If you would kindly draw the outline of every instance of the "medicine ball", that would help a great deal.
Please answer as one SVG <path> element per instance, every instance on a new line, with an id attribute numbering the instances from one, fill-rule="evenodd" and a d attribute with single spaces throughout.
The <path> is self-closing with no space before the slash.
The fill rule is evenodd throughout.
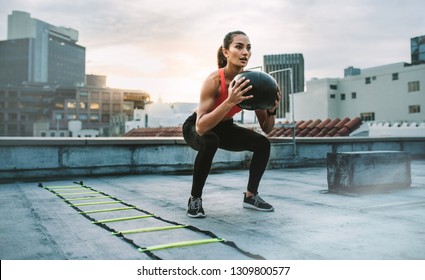
<path id="1" fill-rule="evenodd" d="M 258 71 L 244 71 L 235 76 L 234 81 L 236 81 L 243 77 L 250 80 L 248 86 L 250 85 L 253 87 L 243 95 L 246 96 L 252 95 L 254 96 L 250 99 L 245 100 L 238 104 L 240 108 L 248 110 L 263 110 L 272 108 L 275 104 L 277 97 L 277 83 L 275 79 L 270 75 L 264 72 Z"/>

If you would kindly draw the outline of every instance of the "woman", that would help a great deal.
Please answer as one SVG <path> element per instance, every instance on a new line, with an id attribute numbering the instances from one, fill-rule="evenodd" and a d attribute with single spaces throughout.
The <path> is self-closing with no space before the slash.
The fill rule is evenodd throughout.
<path id="1" fill-rule="evenodd" d="M 268 162 L 270 151 L 270 143 L 267 137 L 253 131 L 234 124 L 232 117 L 241 110 L 236 104 L 253 97 L 243 95 L 251 89 L 250 81 L 242 78 L 235 82 L 233 80 L 236 75 L 243 71 L 251 56 L 251 45 L 249 39 L 243 31 L 235 31 L 227 34 L 224 39 L 223 44 L 218 51 L 218 65 L 219 69 L 211 73 L 204 82 L 201 89 L 200 102 L 196 112 L 187 119 L 183 126 L 183 136 L 188 145 L 198 151 L 194 165 L 193 180 L 191 194 L 188 203 L 187 216 L 197 218 L 206 216 L 202 206 L 202 192 L 212 164 L 213 158 L 218 148 L 233 151 L 252 151 L 253 155 L 250 167 L 247 190 L 244 194 L 243 207 L 264 211 L 274 211 L 273 207 L 258 196 L 258 189 L 260 181 Z M 266 110 L 256 110 L 255 112 L 263 131 L 268 134 L 273 129 L 275 121 L 275 113 L 281 96 L 278 89 L 278 97 L 273 108 Z"/>

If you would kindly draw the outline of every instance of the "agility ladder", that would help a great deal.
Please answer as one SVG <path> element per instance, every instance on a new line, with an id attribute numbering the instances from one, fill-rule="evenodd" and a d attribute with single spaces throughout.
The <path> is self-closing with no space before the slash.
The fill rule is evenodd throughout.
<path id="1" fill-rule="evenodd" d="M 202 230 L 196 227 L 189 225 L 184 225 L 179 223 L 164 219 L 154 214 L 127 203 L 117 198 L 100 191 L 94 189 L 85 185 L 81 182 L 74 182 L 75 185 L 55 186 L 45 186 L 41 183 L 37 186 L 49 191 L 57 196 L 94 224 L 101 227 L 135 247 L 139 252 L 144 253 L 153 259 L 161 260 L 153 251 L 175 248 L 215 243 L 221 243 L 232 247 L 249 258 L 256 259 L 265 259 L 261 256 L 250 253 L 241 249 L 233 242 L 217 237 L 213 232 Z M 131 239 L 126 236 L 128 235 L 149 232 L 182 229 L 183 228 L 209 236 L 209 238 L 146 246 L 139 246 Z M 166 223 L 166 226 L 142 228 L 118 231 L 107 225 L 119 222 L 133 220 L 146 219 L 147 218 L 154 218 Z M 135 210 L 143 213 L 143 215 L 127 216 L 110 219 L 97 220 L 89 215 L 92 214 L 106 212 L 122 211 Z M 119 207 L 106 208 L 100 209 L 83 211 L 79 207 L 89 206 L 93 205 L 114 205 Z"/>

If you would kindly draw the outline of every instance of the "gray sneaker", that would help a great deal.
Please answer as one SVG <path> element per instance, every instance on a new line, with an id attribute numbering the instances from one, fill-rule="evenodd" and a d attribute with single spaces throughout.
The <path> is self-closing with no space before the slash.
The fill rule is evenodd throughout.
<path id="1" fill-rule="evenodd" d="M 274 211 L 274 210 L 273 206 L 263 200 L 258 194 L 254 196 L 250 197 L 246 197 L 245 192 L 244 194 L 243 207 L 245 208 L 258 210 L 259 211 L 265 211 L 269 212 L 270 211 Z"/>
<path id="2" fill-rule="evenodd" d="M 195 198 L 191 197 L 190 199 L 189 197 L 188 206 L 187 215 L 192 218 L 203 218 L 206 216 L 204 211 L 202 207 L 202 199 L 200 198 Z"/>

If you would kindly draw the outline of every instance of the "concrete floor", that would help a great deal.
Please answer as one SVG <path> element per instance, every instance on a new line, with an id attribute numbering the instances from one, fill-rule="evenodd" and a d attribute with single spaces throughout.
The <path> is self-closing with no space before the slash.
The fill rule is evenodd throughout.
<path id="1" fill-rule="evenodd" d="M 410 188 L 368 194 L 346 195 L 328 193 L 326 167 L 319 167 L 267 170 L 260 185 L 260 195 L 275 207 L 275 211 L 270 213 L 259 212 L 242 208 L 242 198 L 247 180 L 248 170 L 228 171 L 210 174 L 204 190 L 203 202 L 207 217 L 203 219 L 193 219 L 186 216 L 186 207 L 191 185 L 191 175 L 153 175 L 71 178 L 42 182 L 44 186 L 69 186 L 74 181 L 83 181 L 85 185 L 114 197 L 138 208 L 131 210 L 90 214 L 89 217 L 96 220 L 138 215 L 144 215 L 138 209 L 157 215 L 162 219 L 148 218 L 107 224 L 109 230 L 96 225 L 59 197 L 45 189 L 38 187 L 38 182 L 19 182 L 0 185 L 0 260 L 54 260 L 58 259 L 91 260 L 126 260 L 153 259 L 152 255 L 139 252 L 136 248 L 168 243 L 211 238 L 207 234 L 187 228 L 123 235 L 126 239 L 111 234 L 111 231 L 163 226 L 177 224 L 191 225 L 235 244 L 237 249 L 222 242 L 152 251 L 157 258 L 175 260 L 196 259 L 205 260 L 265 258 L 271 260 L 398 260 L 425 259 L 425 160 L 412 161 L 412 184 Z M 121 204 L 78 206 L 82 211 L 126 206 Z"/>

